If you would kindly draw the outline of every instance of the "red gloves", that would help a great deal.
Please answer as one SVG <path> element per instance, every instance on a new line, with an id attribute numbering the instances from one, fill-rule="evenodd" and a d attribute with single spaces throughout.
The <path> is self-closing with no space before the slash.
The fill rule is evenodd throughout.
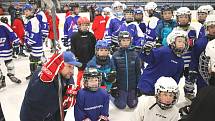
<path id="1" fill-rule="evenodd" d="M 64 60 L 63 55 L 61 52 L 60 54 L 54 53 L 52 56 L 42 67 L 40 74 L 39 73 L 41 81 L 46 82 L 52 82 L 55 77 L 56 76 L 58 72 L 62 70 L 64 66 Z"/>
<path id="2" fill-rule="evenodd" d="M 75 105 L 76 101 L 76 97 L 78 89 L 73 85 L 68 85 L 67 88 L 65 95 L 63 97 L 63 104 L 64 110 L 66 110 Z"/>

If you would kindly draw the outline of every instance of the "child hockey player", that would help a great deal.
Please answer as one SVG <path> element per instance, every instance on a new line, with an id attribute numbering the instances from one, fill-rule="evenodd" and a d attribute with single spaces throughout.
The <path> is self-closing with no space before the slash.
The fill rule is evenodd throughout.
<path id="1" fill-rule="evenodd" d="M 156 34 L 155 29 L 159 20 L 159 19 L 158 15 L 156 11 L 157 7 L 157 4 L 153 2 L 148 2 L 145 6 L 145 10 L 147 13 L 149 18 L 148 19 L 150 20 L 147 20 L 146 25 L 146 33 L 145 37 L 146 41 L 155 41 L 156 37 Z"/>
<path id="2" fill-rule="evenodd" d="M 27 80 L 30 79 L 30 78 L 32 74 L 37 68 L 40 63 L 41 65 L 41 57 L 43 54 L 43 43 L 41 30 L 41 26 L 38 19 L 34 16 L 33 12 L 33 8 L 32 5 L 28 4 L 25 4 L 23 8 L 26 19 L 27 17 L 27 22 L 25 28 L 25 42 L 27 47 L 30 48 L 31 51 L 29 59 L 30 61 L 30 75 L 26 77 Z"/>
<path id="3" fill-rule="evenodd" d="M 79 4 L 75 3 L 70 3 L 70 5 L 71 15 L 68 15 L 66 18 L 64 25 L 64 38 L 63 42 L 64 41 L 63 43 L 65 47 L 67 47 L 71 46 L 71 41 L 70 39 L 71 37 L 74 32 L 78 32 L 78 22 L 77 22 L 80 16 L 78 15 L 79 13 Z"/>
<path id="4" fill-rule="evenodd" d="M 20 41 L 19 55 L 25 57 L 27 57 L 23 51 L 24 51 L 24 37 L 25 33 L 24 22 L 22 19 L 22 12 L 18 10 L 17 10 L 15 14 L 15 18 L 13 22 L 12 27 L 13 30 L 17 35 Z"/>
<path id="5" fill-rule="evenodd" d="M 0 60 L 4 60 L 4 62 L 7 68 L 7 75 L 11 81 L 17 83 L 21 83 L 21 80 L 15 77 L 14 62 L 13 64 L 12 55 L 12 48 L 18 48 L 19 44 L 19 40 L 15 33 L 12 30 L 7 24 L 0 22 L 0 53 Z M 5 77 L 0 68 L 0 89 L 6 86 L 5 79 Z"/>
<path id="6" fill-rule="evenodd" d="M 118 35 L 113 35 L 113 32 L 117 31 L 119 28 L 123 23 L 125 21 L 123 13 L 123 4 L 118 1 L 115 1 L 112 5 L 113 16 L 111 17 L 110 18 L 107 23 L 106 26 L 105 39 L 109 42 L 107 43 L 111 43 L 111 45 L 118 45 L 117 38 Z"/>
<path id="7" fill-rule="evenodd" d="M 34 1 L 30 1 L 30 5 L 31 3 L 33 5 L 34 13 L 35 15 L 38 20 L 41 27 L 41 29 L 43 41 L 45 41 L 45 39 L 48 35 L 49 29 L 48 22 L 45 14 L 41 9 L 41 1 L 40 1 L 32 0 Z"/>
<path id="8" fill-rule="evenodd" d="M 110 58 L 109 53 L 110 55 L 110 47 L 107 41 L 105 40 L 98 40 L 95 46 L 95 56 L 88 62 L 87 67 L 90 68 L 92 67 L 97 69 L 102 75 L 102 80 L 101 85 L 109 92 L 112 86 L 112 82 L 116 81 L 115 80 L 116 72 L 113 63 Z"/>
<path id="9" fill-rule="evenodd" d="M 131 43 L 132 42 L 131 44 L 135 46 L 142 46 L 142 45 L 144 42 L 144 35 L 137 22 L 134 22 L 134 11 L 132 9 L 128 8 L 129 9 L 126 9 L 123 11 L 125 20 L 122 24 L 117 31 L 113 32 L 113 34 L 111 35 L 118 36 L 119 32 L 122 31 L 128 31 L 130 34 L 132 39 Z"/>
<path id="10" fill-rule="evenodd" d="M 177 102 L 179 98 L 179 90 L 178 86 L 176 82 L 173 78 L 161 76 L 157 81 L 155 84 L 155 96 L 146 96 L 141 99 L 144 99 L 140 101 L 132 116 L 131 121 L 178 121 L 179 117 L 178 110 L 176 106 L 175 105 Z"/>
<path id="11" fill-rule="evenodd" d="M 156 35 L 158 39 L 157 41 L 161 44 L 165 46 L 169 46 L 167 44 L 166 38 L 167 40 L 167 37 L 171 32 L 173 29 L 173 28 L 177 26 L 177 25 L 176 21 L 172 19 L 173 15 L 173 8 L 169 5 L 166 4 L 162 6 L 161 11 L 161 18 L 158 22 L 158 24 L 155 30 L 156 34 Z"/>
<path id="12" fill-rule="evenodd" d="M 101 81 L 101 73 L 98 72 L 96 68 L 86 68 L 83 78 L 84 78 L 84 88 L 78 91 L 76 101 L 77 99 L 77 101 L 74 108 L 74 112 L 75 120 L 78 121 L 108 121 L 109 111 L 109 96 L 107 92 L 101 88 L 100 89 Z"/>
<path id="13" fill-rule="evenodd" d="M 95 12 L 96 16 L 94 19 L 92 26 L 92 29 L 94 33 L 94 35 L 96 38 L 96 40 L 100 40 L 103 39 L 106 25 L 106 21 L 104 17 L 103 15 L 102 17 L 102 8 L 98 7 L 100 8 L 96 8 Z"/>
<path id="14" fill-rule="evenodd" d="M 126 106 L 127 104 L 129 108 L 134 108 L 136 107 L 138 102 L 137 95 L 137 85 L 141 72 L 141 63 L 138 54 L 134 49 L 130 48 L 132 42 L 130 33 L 127 31 L 121 31 L 118 36 L 119 45 L 120 47 L 118 51 L 114 52 L 113 57 L 112 55 L 113 62 L 116 68 L 116 83 L 118 91 L 118 96 L 115 97 L 114 103 L 117 108 L 122 109 L 126 108 Z"/>
<path id="15" fill-rule="evenodd" d="M 80 17 L 78 20 L 78 25 L 79 29 L 78 32 L 75 32 L 70 39 L 71 39 L 72 43 L 71 44 L 71 50 L 75 55 L 78 59 L 83 65 L 81 68 L 78 68 L 77 83 L 78 86 L 81 87 L 81 81 L 83 74 L 85 68 L 88 62 L 89 61 L 91 60 L 95 53 L 95 48 L 96 40 L 94 36 L 90 31 L 89 33 L 89 28 L 90 22 L 88 18 L 86 17 Z"/>
<path id="16" fill-rule="evenodd" d="M 140 56 L 144 62 L 148 63 L 147 67 L 144 69 L 139 82 L 138 87 L 143 94 L 148 95 L 153 95 L 155 94 L 154 89 L 154 85 L 159 77 L 163 76 L 172 77 L 178 84 L 179 82 L 181 73 L 183 72 L 184 64 L 184 60 L 183 62 L 182 56 L 186 51 L 188 47 L 187 39 L 187 33 L 183 31 L 174 31 L 172 34 L 168 36 L 167 41 L 169 46 L 165 46 L 158 48 L 152 49 L 156 46 L 154 42 L 147 42 L 143 47 L 143 51 L 140 55 Z"/>
<path id="17" fill-rule="evenodd" d="M 185 95 L 188 99 L 192 99 L 194 96 L 194 83 L 198 84 L 197 85 L 197 91 L 198 91 L 203 87 L 207 86 L 209 84 L 205 82 L 209 80 L 205 78 L 200 75 L 199 71 L 201 67 L 200 65 L 199 67 L 199 61 L 201 53 L 204 52 L 206 47 L 211 40 L 215 39 L 215 18 L 214 20 L 215 15 L 208 15 L 205 22 L 206 31 L 207 35 L 204 37 L 197 40 L 193 47 L 191 55 L 191 60 L 189 72 L 189 79 L 185 81 L 185 88 L 184 86 L 185 91 Z"/>
<path id="18" fill-rule="evenodd" d="M 139 9 L 135 9 L 134 12 L 134 19 L 139 25 L 139 26 L 143 33 L 146 33 L 146 26 L 143 20 L 143 10 L 140 9 L 142 8 L 137 8 Z"/>

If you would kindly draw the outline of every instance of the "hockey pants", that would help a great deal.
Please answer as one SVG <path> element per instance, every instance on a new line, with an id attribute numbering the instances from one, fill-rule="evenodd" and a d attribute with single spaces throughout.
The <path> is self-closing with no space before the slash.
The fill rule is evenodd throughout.
<path id="1" fill-rule="evenodd" d="M 117 108 L 122 109 L 126 108 L 126 104 L 127 104 L 129 108 L 134 108 L 136 107 L 138 103 L 138 99 L 136 93 L 136 91 L 135 90 L 125 91 L 123 90 L 119 90 L 119 95 L 116 97 L 115 98 L 114 103 Z"/>
<path id="2" fill-rule="evenodd" d="M 39 66 L 41 66 L 41 57 L 37 57 L 30 55 L 29 59 L 30 61 L 30 71 L 32 75 L 33 73 L 38 67 Z"/>

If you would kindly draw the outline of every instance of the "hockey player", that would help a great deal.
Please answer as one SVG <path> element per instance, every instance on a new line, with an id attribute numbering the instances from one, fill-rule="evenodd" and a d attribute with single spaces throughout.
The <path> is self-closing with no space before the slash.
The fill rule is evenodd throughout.
<path id="1" fill-rule="evenodd" d="M 60 21 L 58 16 L 56 14 L 56 19 L 55 17 L 56 21 L 56 24 L 55 22 L 57 35 L 57 40 L 54 39 L 54 34 L 53 23 L 53 19 L 51 13 L 51 12 L 48 8 L 47 10 L 46 17 L 48 18 L 49 30 L 48 37 L 51 41 L 51 53 L 55 52 L 57 49 L 57 45 L 60 45 L 58 44 L 59 42 L 59 21 Z"/>
<path id="2" fill-rule="evenodd" d="M 100 88 L 101 82 L 101 73 L 98 72 L 96 68 L 86 68 L 83 78 L 84 78 L 84 88 L 78 91 L 77 98 L 77 103 L 75 104 L 74 111 L 75 120 L 78 121 L 109 121 L 108 117 L 109 115 L 109 97 L 108 93 L 104 89 Z"/>
<path id="3" fill-rule="evenodd" d="M 142 11 L 139 7 L 138 9 L 135 9 L 134 12 L 134 19 L 139 25 L 139 26 L 143 33 L 146 33 L 146 26 L 143 20 L 143 9 Z"/>
<path id="4" fill-rule="evenodd" d="M 41 65 L 41 57 L 43 54 L 43 44 L 41 28 L 39 20 L 34 16 L 33 9 L 32 5 L 28 4 L 25 4 L 23 8 L 26 19 L 27 17 L 27 22 L 25 28 L 25 42 L 27 47 L 31 50 L 29 59 L 30 61 L 30 75 L 26 77 L 27 80 L 30 79 L 30 78 L 33 73 L 37 68 L 40 63 Z"/>
<path id="5" fill-rule="evenodd" d="M 173 28 L 177 26 L 177 24 L 175 20 L 173 18 L 172 20 L 173 14 L 173 9 L 170 5 L 166 4 L 162 6 L 161 11 L 161 18 L 158 22 L 156 29 L 155 27 L 156 36 L 158 39 L 157 41 L 161 44 L 165 46 L 169 46 L 167 44 L 166 38 L 167 40 L 167 37 L 171 32 L 173 29 Z"/>
<path id="6" fill-rule="evenodd" d="M 134 49 L 130 48 L 132 42 L 130 33 L 127 31 L 121 31 L 118 36 L 119 45 L 120 47 L 118 51 L 114 52 L 113 56 L 112 57 L 114 65 L 116 69 L 116 83 L 118 91 L 118 95 L 115 98 L 114 103 L 117 108 L 122 109 L 126 108 L 126 106 L 127 104 L 129 108 L 134 108 L 136 107 L 138 103 L 137 92 L 137 83 L 138 83 L 141 72 L 141 64 L 140 59 L 137 52 Z"/>
<path id="7" fill-rule="evenodd" d="M 87 67 L 90 68 L 92 67 L 98 69 L 96 70 L 102 74 L 102 79 L 101 86 L 102 86 L 109 92 L 112 86 L 112 83 L 115 82 L 116 73 L 115 68 L 112 61 L 111 60 L 109 55 L 110 53 L 110 47 L 107 41 L 105 40 L 98 40 L 95 46 L 95 56 L 87 63 Z"/>
<path id="8" fill-rule="evenodd" d="M 102 16 L 102 13 L 103 9 L 99 7 L 100 8 L 96 8 L 95 11 L 95 15 L 96 15 L 93 22 L 92 27 L 93 33 L 94 31 L 94 35 L 96 38 L 96 40 L 100 40 L 103 39 L 105 30 L 106 24 L 107 23 L 104 16 Z"/>
<path id="9" fill-rule="evenodd" d="M 215 21 L 214 19 L 215 15 L 208 15 L 205 22 L 206 31 L 207 35 L 204 37 L 197 40 L 193 47 L 191 55 L 192 59 L 191 60 L 189 72 L 189 79 L 185 81 L 185 88 L 184 86 L 185 91 L 185 95 L 188 99 L 192 99 L 195 95 L 194 94 L 194 83 L 198 84 L 197 85 L 197 91 L 198 91 L 203 87 L 207 86 L 208 84 L 209 83 L 205 83 L 209 80 L 200 75 L 199 71 L 201 67 L 200 65 L 199 67 L 199 62 L 200 56 L 202 52 L 206 51 L 205 49 L 208 44 L 208 42 L 213 41 L 211 40 L 215 39 Z"/>
<path id="10" fill-rule="evenodd" d="M 153 2 L 148 2 L 145 6 L 145 10 L 147 13 L 149 18 L 148 19 L 150 20 L 147 20 L 146 25 L 146 33 L 145 37 L 146 41 L 155 41 L 156 37 L 156 34 L 155 29 L 158 23 L 159 19 L 158 15 L 156 11 L 157 7 L 157 4 Z"/>
<path id="11" fill-rule="evenodd" d="M 81 68 L 78 68 L 77 83 L 78 86 L 81 87 L 81 81 L 83 74 L 85 68 L 88 62 L 91 60 L 95 53 L 95 49 L 96 41 L 95 36 L 90 32 L 89 31 L 90 22 L 88 18 L 86 17 L 80 17 L 78 20 L 78 25 L 79 29 L 78 32 L 75 32 L 70 39 L 71 39 L 71 50 L 75 55 L 78 59 L 83 65 Z"/>
<path id="12" fill-rule="evenodd" d="M 16 77 L 15 76 L 14 64 L 12 58 L 12 48 L 18 48 L 19 46 L 19 40 L 17 36 L 13 31 L 7 24 L 0 22 L 0 54 L 0 60 L 3 60 L 7 68 L 7 75 L 11 81 L 17 83 L 17 84 L 21 83 L 21 80 Z M 5 77 L 0 68 L 0 89 L 6 86 L 5 79 Z"/>
<path id="13" fill-rule="evenodd" d="M 156 46 L 154 42 L 147 42 L 143 47 L 143 51 L 140 55 L 140 56 L 144 62 L 148 63 L 147 67 L 144 69 L 139 82 L 138 85 L 139 90 L 140 88 L 140 92 L 146 95 L 153 95 L 155 94 L 154 89 L 154 85 L 159 77 L 164 76 L 168 77 L 172 77 L 178 84 L 179 82 L 181 73 L 183 72 L 184 64 L 184 62 L 182 56 L 186 51 L 188 47 L 187 38 L 188 40 L 187 33 L 183 31 L 174 31 L 171 35 L 168 36 L 167 41 L 169 46 L 165 46 L 158 48 L 152 49 Z"/>
<path id="14" fill-rule="evenodd" d="M 132 9 L 128 8 L 129 9 L 125 9 L 123 13 L 124 13 L 125 20 L 122 24 L 117 31 L 113 32 L 113 34 L 111 35 L 118 36 L 119 32 L 122 31 L 128 31 L 130 34 L 132 39 L 131 42 L 133 43 L 130 43 L 134 46 L 142 46 L 144 42 L 144 35 L 137 22 L 134 22 L 134 11 Z"/>
<path id="15" fill-rule="evenodd" d="M 112 13 L 111 12 L 111 8 L 107 7 L 106 6 L 103 10 L 104 14 L 103 14 L 105 18 L 106 22 L 108 21 Z"/>
<path id="16" fill-rule="evenodd" d="M 74 105 L 75 101 L 73 97 L 77 94 L 77 91 L 74 85 L 73 75 L 74 73 L 74 66 L 81 66 L 81 63 L 77 62 L 75 57 L 74 54 L 68 51 L 64 52 L 57 54 L 56 52 L 43 66 L 42 68 L 38 69 L 32 77 L 29 83 L 25 93 L 20 112 L 20 120 L 23 121 L 59 121 L 63 118 L 60 117 L 60 113 L 62 113 L 60 109 L 59 102 L 59 98 L 64 98 L 63 104 L 65 104 L 64 110 L 73 105 Z M 62 88 L 62 94 L 58 93 L 58 88 Z M 62 97 L 58 97 L 61 96 L 62 95 Z M 59 83 L 60 80 L 60 85 Z"/>
<path id="17" fill-rule="evenodd" d="M 15 18 L 12 24 L 12 28 L 13 30 L 17 35 L 20 41 L 19 55 L 24 57 L 28 57 L 27 56 L 24 52 L 24 37 L 25 33 L 24 22 L 21 15 L 22 15 L 22 12 L 18 10 L 17 10 L 15 14 Z"/>
<path id="18" fill-rule="evenodd" d="M 105 35 L 105 40 L 107 40 L 109 44 L 110 42 L 111 44 L 112 45 L 118 45 L 117 38 L 118 35 L 113 35 L 113 32 L 117 31 L 119 28 L 123 23 L 125 21 L 123 13 L 123 4 L 118 1 L 115 1 L 112 5 L 113 17 L 112 15 L 108 21 L 107 20 Z"/>
<path id="19" fill-rule="evenodd" d="M 72 4 L 71 2 L 70 7 L 70 8 L 72 12 L 71 12 L 72 14 L 66 17 L 66 19 L 64 25 L 64 41 L 63 39 L 64 43 L 63 41 L 65 47 L 67 47 L 71 46 L 71 41 L 70 39 L 72 35 L 74 32 L 78 32 L 78 24 L 77 22 L 80 16 L 78 15 L 79 13 L 79 4 L 76 3 Z"/>
<path id="20" fill-rule="evenodd" d="M 45 14 L 41 9 L 41 1 L 33 0 L 29 3 L 33 5 L 33 7 L 35 15 L 39 21 L 41 28 L 42 36 L 44 42 L 45 40 L 45 39 L 48 35 L 49 29 L 48 22 Z"/>
<path id="21" fill-rule="evenodd" d="M 179 88 L 176 82 L 173 78 L 161 76 L 157 81 L 155 84 L 155 96 L 151 96 L 143 97 L 141 101 L 139 101 L 139 103 L 137 107 L 134 112 L 130 121 L 178 121 L 179 117 L 178 110 L 176 106 L 175 105 L 177 102 L 179 98 Z"/>

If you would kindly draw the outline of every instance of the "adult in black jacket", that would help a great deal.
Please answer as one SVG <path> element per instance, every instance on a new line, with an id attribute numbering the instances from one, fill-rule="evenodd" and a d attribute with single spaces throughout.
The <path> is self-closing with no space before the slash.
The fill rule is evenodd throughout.
<path id="1" fill-rule="evenodd" d="M 141 62 L 137 52 L 133 49 L 131 47 L 131 37 L 129 32 L 125 31 L 121 31 L 118 36 L 118 39 L 120 47 L 118 51 L 114 52 L 113 57 L 112 55 L 113 62 L 116 68 L 116 82 L 118 90 L 119 95 L 115 97 L 115 99 L 114 104 L 120 109 L 124 109 L 126 106 L 126 104 L 131 108 L 137 107 L 136 106 L 138 102 L 137 95 L 137 85 L 141 72 Z"/>

